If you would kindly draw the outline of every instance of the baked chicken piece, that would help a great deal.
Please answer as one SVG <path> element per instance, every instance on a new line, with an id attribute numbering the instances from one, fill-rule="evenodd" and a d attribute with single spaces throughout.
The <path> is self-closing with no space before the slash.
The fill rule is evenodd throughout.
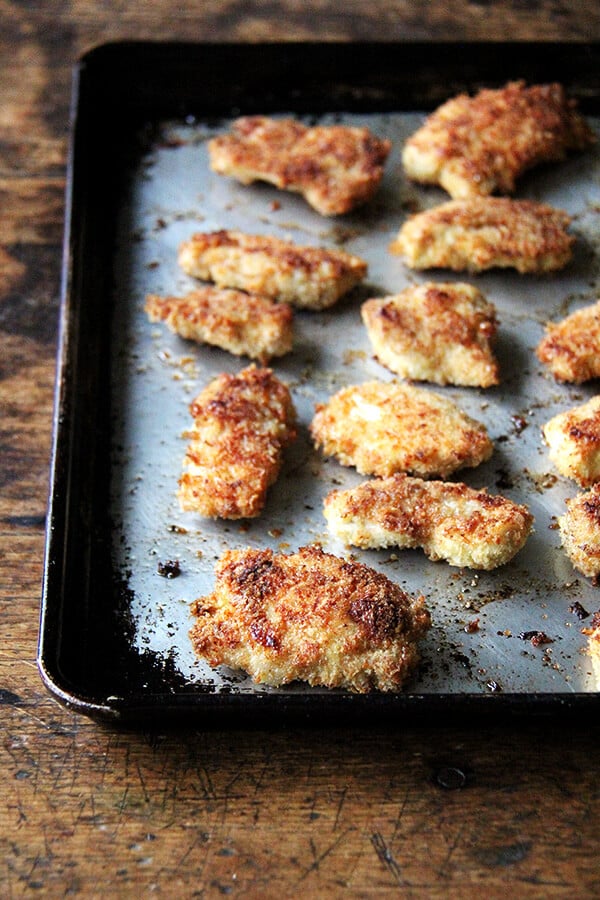
<path id="1" fill-rule="evenodd" d="M 535 201 L 492 197 L 474 197 L 469 199 L 453 200 L 436 207 L 411 216 L 404 224 L 390 247 L 391 252 L 403 256 L 407 265 L 414 269 L 447 268 L 452 270 L 477 272 L 497 267 L 506 268 L 511 267 L 522 273 L 541 273 L 561 269 L 571 260 L 574 237 L 566 231 L 571 220 L 566 212 Z"/>
<path id="2" fill-rule="evenodd" d="M 180 266 L 187 274 L 203 280 L 215 282 L 218 286 L 239 289 L 307 309 L 320 310 L 329 307 L 361 281 L 367 275 L 367 263 L 360 258 L 339 250 L 297 245 L 272 236 L 251 235 L 231 230 L 194 234 L 191 239 L 181 244 L 178 256 Z"/>
<path id="3" fill-rule="evenodd" d="M 521 80 L 497 89 L 482 89 L 474 97 L 463 93 L 442 104 L 405 143 L 402 156 L 404 168 L 408 177 L 418 182 L 441 185 L 454 199 L 497 193 L 512 193 L 515 189 L 515 181 L 523 172 L 540 163 L 563 160 L 569 151 L 582 150 L 594 141 L 594 134 L 577 110 L 575 101 L 568 98 L 562 85 L 556 83 L 528 86 Z"/>
<path id="4" fill-rule="evenodd" d="M 590 578 L 597 578 L 600 574 L 600 483 L 596 483 L 587 491 L 580 492 L 574 497 L 566 501 L 567 512 L 558 518 L 559 529 L 563 546 L 574 567 Z"/>
<path id="5" fill-rule="evenodd" d="M 576 383 L 582 383 L 600 376 L 600 300 L 594 304 L 581 308 L 557 323 L 549 323 L 546 328 L 546 334 L 539 344 L 536 351 L 539 360 L 547 366 L 558 381 Z"/>
<path id="6" fill-rule="evenodd" d="M 185 436 L 190 440 L 179 485 L 178 496 L 182 510 L 196 512 L 203 516 L 233 519 L 256 517 L 263 509 L 268 488 L 275 482 L 282 465 L 282 450 L 296 438 L 296 414 L 288 388 L 270 370 L 252 365 L 235 375 L 223 373 L 206 386 L 190 406 L 194 426 Z"/>
<path id="7" fill-rule="evenodd" d="M 497 331 L 496 311 L 479 290 L 469 284 L 459 283 L 428 283 L 409 287 L 397 295 L 368 300 L 361 306 L 361 315 L 378 361 L 392 371 L 404 378 L 443 384 L 488 387 L 499 383 L 499 369 L 491 347 Z"/>
<path id="8" fill-rule="evenodd" d="M 466 415 L 450 400 L 426 389 L 405 384 L 370 381 L 358 386 L 351 386 L 341 389 L 325 404 L 318 404 L 310 429 L 315 444 L 327 456 L 333 456 L 343 465 L 355 467 L 359 473 L 386 476 L 403 471 L 426 477 L 436 476 L 444 477 L 461 468 L 477 466 L 492 455 L 493 447 L 485 426 Z"/>
<path id="9" fill-rule="evenodd" d="M 296 120 L 288 118 L 275 119 L 263 116 L 246 116 L 234 121 L 230 132 L 216 137 L 208 145 L 211 167 L 216 173 L 233 177 L 245 185 L 257 180 L 268 182 L 277 188 L 300 193 L 310 205 L 323 216 L 343 215 L 372 197 L 382 178 L 385 163 L 391 147 L 390 141 L 376 137 L 368 128 L 337 125 L 308 127 Z"/>
<path id="10" fill-rule="evenodd" d="M 207 285 L 192 291 L 182 297 L 150 295 L 146 297 L 145 310 L 151 322 L 165 322 L 170 329 L 183 338 L 216 346 L 238 356 L 245 355 L 266 364 L 272 357 L 283 356 L 293 348 L 293 313 L 291 308 L 284 304 L 278 304 L 267 298 L 230 289 L 220 289 L 211 285 Z"/>
<path id="11" fill-rule="evenodd" d="M 299 680 L 314 686 L 339 687 L 362 693 L 373 690 L 392 691 L 400 689 L 415 669 L 419 658 L 417 644 L 431 625 L 423 596 L 411 597 L 385 576 L 362 564 L 343 560 L 314 547 L 305 547 L 290 555 L 275 554 L 269 549 L 228 550 L 217 564 L 215 589 L 209 596 L 197 599 L 191 608 L 196 620 L 190 634 L 195 652 L 213 667 L 224 665 L 246 671 L 256 682 L 276 686 Z"/>
<path id="12" fill-rule="evenodd" d="M 501 496 L 491 496 L 485 489 L 475 490 L 462 483 L 424 480 L 402 474 L 398 474 L 384 479 L 373 479 L 348 490 L 331 492 L 324 500 L 324 513 L 330 528 L 344 543 L 363 548 L 422 548 L 430 560 L 447 560 L 450 565 L 475 569 L 490 570 L 507 563 L 524 545 L 531 530 L 533 519 L 527 508 Z"/>
<path id="13" fill-rule="evenodd" d="M 600 479 L 600 396 L 595 396 L 585 403 L 557 415 L 548 421 L 542 428 L 543 435 L 549 447 L 549 457 L 561 474 L 576 481 L 582 487 L 588 487 Z"/>

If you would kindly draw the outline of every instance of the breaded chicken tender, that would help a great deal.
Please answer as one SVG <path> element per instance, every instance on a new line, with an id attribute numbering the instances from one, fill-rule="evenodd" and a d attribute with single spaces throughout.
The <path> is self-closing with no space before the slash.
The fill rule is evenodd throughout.
<path id="1" fill-rule="evenodd" d="M 331 306 L 367 275 L 367 263 L 360 258 L 339 250 L 297 245 L 272 236 L 250 235 L 235 231 L 222 230 L 215 232 L 194 234 L 191 239 L 181 244 L 178 257 L 179 264 L 186 273 L 200 279 L 214 282 L 219 286 L 239 289 L 264 296 L 302 308 L 320 310 Z"/>
<path id="2" fill-rule="evenodd" d="M 582 150 L 594 141 L 593 133 L 576 109 L 576 102 L 567 98 L 564 88 L 558 83 L 528 86 L 521 80 L 499 89 L 483 89 L 474 96 L 460 94 L 441 105 L 405 143 L 402 158 L 406 174 L 417 182 L 440 185 L 455 199 L 499 193 L 512 193 L 515 189 L 515 181 L 525 171 L 540 163 L 563 160 L 569 151 Z"/>
<path id="3" fill-rule="evenodd" d="M 392 371 L 404 378 L 443 384 L 486 387 L 499 384 L 499 369 L 491 347 L 497 331 L 496 311 L 479 290 L 469 284 L 459 283 L 428 283 L 409 287 L 397 295 L 368 300 L 361 306 L 361 315 L 378 361 Z"/>
<path id="4" fill-rule="evenodd" d="M 299 680 L 314 686 L 339 687 L 362 693 L 373 690 L 390 691 L 400 690 L 419 662 L 417 644 L 431 625 L 423 596 L 411 597 L 385 576 L 362 564 L 343 560 L 314 547 L 305 547 L 290 555 L 276 555 L 269 549 L 228 550 L 217 564 L 215 590 L 209 596 L 197 599 L 191 608 L 196 620 L 190 634 L 195 652 L 213 667 L 222 665 L 245 670 L 256 682 L 276 686 Z"/>
<path id="5" fill-rule="evenodd" d="M 447 268 L 452 270 L 477 272 L 493 268 L 514 268 L 521 273 L 541 273 L 562 269 L 571 260 L 574 237 L 566 231 L 571 219 L 566 212 L 535 201 L 488 197 L 475 197 L 467 200 L 453 200 L 436 207 L 414 215 L 407 220 L 390 246 L 390 252 L 403 256 L 407 265 L 413 269 Z"/>
<path id="6" fill-rule="evenodd" d="M 539 344 L 536 351 L 539 360 L 547 366 L 558 381 L 578 384 L 595 378 L 600 377 L 600 300 L 594 304 L 581 308 L 557 323 L 549 323 L 546 328 L 546 334 Z"/>
<path id="7" fill-rule="evenodd" d="M 151 322 L 164 321 L 171 330 L 183 338 L 216 346 L 238 356 L 245 355 L 264 363 L 273 357 L 283 356 L 292 349 L 293 337 L 293 312 L 289 306 L 276 303 L 267 298 L 235 290 L 221 289 L 211 286 L 205 286 L 190 292 L 182 297 L 147 295 L 145 308 Z"/>
<path id="8" fill-rule="evenodd" d="M 542 428 L 543 435 L 549 447 L 549 457 L 561 474 L 576 481 L 582 487 L 588 487 L 600 479 L 600 396 L 595 396 L 585 403 L 557 415 L 548 421 Z"/>
<path id="9" fill-rule="evenodd" d="M 466 415 L 450 400 L 426 389 L 405 384 L 371 381 L 361 385 L 343 388 L 325 404 L 318 404 L 310 429 L 315 444 L 327 456 L 334 456 L 342 465 L 353 466 L 362 474 L 386 476 L 399 472 L 408 472 L 425 477 L 437 476 L 444 477 L 461 468 L 477 466 L 492 455 L 493 447 L 485 426 Z"/>
<path id="10" fill-rule="evenodd" d="M 243 184 L 249 184 L 256 180 L 269 182 L 277 188 L 300 193 L 310 205 L 323 216 L 343 214 L 368 201 L 374 194 L 382 178 L 385 163 L 391 147 L 390 141 L 378 138 L 365 127 L 351 127 L 339 125 L 308 127 L 290 118 L 276 119 L 261 116 L 250 116 L 236 119 L 229 133 L 218 136 L 209 142 L 210 165 L 214 172 L 235 178 Z"/>
<path id="11" fill-rule="evenodd" d="M 533 519 L 527 508 L 501 496 L 491 496 L 485 489 L 475 490 L 464 484 L 439 481 L 427 481 L 401 474 L 384 479 L 374 479 L 349 490 L 331 492 L 324 500 L 324 513 L 330 528 L 345 543 L 363 548 L 422 548 L 430 560 L 447 560 L 450 565 L 475 569 L 490 570 L 507 563 L 524 545 L 531 530 Z"/>
<path id="12" fill-rule="evenodd" d="M 597 578 L 600 574 L 600 483 L 596 483 L 587 491 L 581 492 L 571 499 L 566 501 L 567 511 L 564 515 L 558 518 L 560 533 L 563 546 L 574 567 L 590 578 Z"/>
<path id="13" fill-rule="evenodd" d="M 288 388 L 269 370 L 251 365 L 236 375 L 222 374 L 212 381 L 190 405 L 194 426 L 185 436 L 190 440 L 179 485 L 179 499 L 182 510 L 198 513 L 203 516 L 235 519 L 258 516 L 264 507 L 268 488 L 275 482 L 281 468 L 283 449 L 296 438 L 295 410 Z"/>

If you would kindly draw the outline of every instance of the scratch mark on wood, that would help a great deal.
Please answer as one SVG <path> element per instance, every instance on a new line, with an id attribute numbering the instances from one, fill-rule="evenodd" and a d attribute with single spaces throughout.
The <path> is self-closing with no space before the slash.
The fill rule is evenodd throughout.
<path id="1" fill-rule="evenodd" d="M 142 790 L 145 802 L 147 803 L 151 800 L 148 792 L 146 786 L 145 780 L 140 767 L 139 763 L 136 763 L 136 766 L 140 783 Z"/>
<path id="2" fill-rule="evenodd" d="M 298 879 L 300 881 L 304 880 L 312 871 L 318 871 L 323 860 L 333 852 L 347 835 L 355 829 L 353 828 L 347 828 L 340 836 L 321 853 L 317 855 L 316 847 L 312 838 L 310 840 L 311 851 L 314 858 L 313 861 L 309 867 L 305 869 Z"/>
<path id="3" fill-rule="evenodd" d="M 407 805 L 408 801 L 409 791 L 407 790 L 401 803 L 399 809 L 390 841 L 392 844 L 398 833 Z"/>
<path id="4" fill-rule="evenodd" d="M 345 803 L 348 787 L 344 787 L 341 792 L 340 797 L 337 808 L 332 830 L 336 832 L 341 814 L 342 809 Z"/>
<path id="5" fill-rule="evenodd" d="M 462 837 L 465 827 L 463 824 L 459 829 L 448 849 L 446 856 L 442 863 L 438 869 L 438 873 L 440 877 L 444 877 L 447 873 L 448 868 L 453 855 L 457 848 Z"/>
<path id="6" fill-rule="evenodd" d="M 383 837 L 379 832 L 374 832 L 371 837 L 371 842 L 379 859 L 392 875 L 399 886 L 405 886 L 409 883 L 404 880 L 400 866 L 389 849 Z"/>
<path id="7" fill-rule="evenodd" d="M 203 765 L 197 768 L 198 777 L 200 784 L 203 799 L 208 800 L 216 800 L 217 798 L 215 789 L 208 771 Z"/>

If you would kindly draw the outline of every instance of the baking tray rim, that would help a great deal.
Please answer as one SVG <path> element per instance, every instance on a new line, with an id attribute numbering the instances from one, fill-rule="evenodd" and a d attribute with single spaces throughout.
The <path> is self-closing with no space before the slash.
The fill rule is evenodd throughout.
<path id="1" fill-rule="evenodd" d="M 240 52 L 248 59 L 260 56 L 267 47 L 270 53 L 326 49 L 329 55 L 355 53 L 357 45 L 344 42 L 311 41 L 307 42 L 228 43 L 163 41 L 116 41 L 96 46 L 84 53 L 73 70 L 65 200 L 65 227 L 63 240 L 57 366 L 55 383 L 49 494 L 37 659 L 41 679 L 53 697 L 66 707 L 96 719 L 127 722 L 144 721 L 156 715 L 178 719 L 204 713 L 221 720 L 245 714 L 250 718 L 279 713 L 283 719 L 316 721 L 332 711 L 343 720 L 358 713 L 366 719 L 396 710 L 419 716 L 425 713 L 457 715 L 463 713 L 470 718 L 491 712 L 495 715 L 580 713 L 600 703 L 600 692 L 547 692 L 480 694 L 409 693 L 364 695 L 338 692 L 303 694 L 269 692 L 252 694 L 216 693 L 173 694 L 166 691 L 101 694 L 73 682 L 61 671 L 61 628 L 65 599 L 64 594 L 57 601 L 53 573 L 64 550 L 63 539 L 69 500 L 60 492 L 69 476 L 70 455 L 65 448 L 65 429 L 72 428 L 68 436 L 72 442 L 73 344 L 78 338 L 73 320 L 74 304 L 80 302 L 72 275 L 78 264 L 77 249 L 83 241 L 74 234 L 74 210 L 78 203 L 76 173 L 79 162 L 77 134 L 82 108 L 81 79 L 92 77 L 117 58 L 124 60 L 132 53 L 183 58 L 189 53 L 207 52 L 218 57 L 221 52 Z M 466 42 L 363 42 L 362 51 L 393 53 L 397 48 L 415 53 L 434 46 L 450 56 L 464 52 L 466 46 L 501 52 L 509 47 L 524 55 L 533 49 L 544 54 L 569 51 L 600 59 L 600 42 L 576 42 L 484 41 Z M 594 102 L 600 102 L 600 90 L 597 86 L 591 95 Z M 149 113 L 145 107 L 141 118 Z"/>

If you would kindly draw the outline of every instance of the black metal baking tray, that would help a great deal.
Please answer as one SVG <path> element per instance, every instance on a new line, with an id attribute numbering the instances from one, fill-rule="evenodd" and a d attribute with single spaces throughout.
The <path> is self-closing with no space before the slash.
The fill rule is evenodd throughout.
<path id="1" fill-rule="evenodd" d="M 77 66 L 74 83 L 52 469 L 38 662 L 44 682 L 57 699 L 89 716 L 126 722 L 181 720 L 211 722 L 386 720 L 412 712 L 423 716 L 577 712 L 599 702 L 580 625 L 567 610 L 575 599 L 593 612 L 599 605 L 592 584 L 572 571 L 548 525 L 571 488 L 559 479 L 542 480 L 549 466 L 540 447 L 539 423 L 574 400 L 574 391 L 553 389 L 526 356 L 534 337 L 567 299 L 578 303 L 597 288 L 598 272 L 593 217 L 598 180 L 598 152 L 524 179 L 523 195 L 564 202 L 578 212 L 579 250 L 564 280 L 527 280 L 504 274 L 481 277 L 498 301 L 506 332 L 499 351 L 509 375 L 505 389 L 490 400 L 480 392 L 455 393 L 480 414 L 485 410 L 502 450 L 489 467 L 469 476 L 473 484 L 502 480 L 521 502 L 527 490 L 536 508 L 536 537 L 527 557 L 488 577 L 430 563 L 417 553 L 364 555 L 398 581 L 423 578 L 425 595 L 431 588 L 435 629 L 424 653 L 424 670 L 402 693 L 362 695 L 298 687 L 258 689 L 234 673 L 217 676 L 186 661 L 190 603 L 210 582 L 216 547 L 242 544 L 296 547 L 310 536 L 327 542 L 316 511 L 299 513 L 291 486 L 310 457 L 322 490 L 350 475 L 332 462 L 316 463 L 305 434 L 273 499 L 274 514 L 257 520 L 244 532 L 222 522 L 205 526 L 177 514 L 173 499 L 184 447 L 179 432 L 187 426 L 186 405 L 211 372 L 241 368 L 245 363 L 214 350 L 189 347 L 149 325 L 143 314 L 143 291 L 174 292 L 186 281 L 173 267 L 173 246 L 182 233 L 252 223 L 302 242 L 340 243 L 369 257 L 372 291 L 397 291 L 408 272 L 385 257 L 386 229 L 399 227 L 409 207 L 443 201 L 446 195 L 404 184 L 397 157 L 392 157 L 382 189 L 369 207 L 333 223 L 308 210 L 298 197 L 275 195 L 269 186 L 245 188 L 206 173 L 205 139 L 240 113 L 291 114 L 309 121 L 364 121 L 400 140 L 423 114 L 454 94 L 521 78 L 529 82 L 560 81 L 592 120 L 600 114 L 600 49 L 597 44 L 459 43 L 425 44 L 218 44 L 118 43 L 91 50 Z M 387 376 L 370 357 L 355 329 L 358 295 L 335 313 L 301 318 L 301 346 L 282 370 L 293 381 L 304 420 L 321 392 L 344 379 Z M 528 627 L 551 629 L 553 645 L 533 652 L 517 635 Z M 184 577 L 167 582 L 156 575 L 157 560 L 182 557 Z M 474 638 L 464 626 L 477 615 L 483 624 Z M 543 403 L 527 403 L 527 391 L 548 393 Z M 323 337 L 318 351 L 307 361 L 320 333 Z M 158 455 L 143 456 L 154 440 Z M 529 372 L 516 383 L 513 368 Z M 584 193 L 588 219 L 580 210 Z"/>

